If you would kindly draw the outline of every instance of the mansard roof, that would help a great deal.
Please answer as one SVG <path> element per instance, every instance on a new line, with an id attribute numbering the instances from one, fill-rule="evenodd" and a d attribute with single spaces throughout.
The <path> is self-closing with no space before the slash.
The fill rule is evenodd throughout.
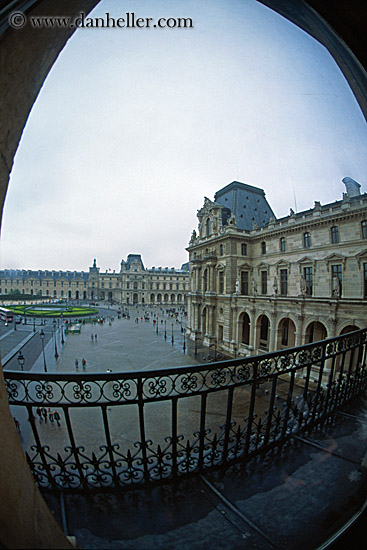
<path id="1" fill-rule="evenodd" d="M 250 231 L 257 225 L 259 227 L 265 227 L 268 223 L 270 218 L 275 216 L 270 206 L 265 197 L 265 193 L 262 189 L 236 181 L 234 181 L 215 193 L 214 201 L 225 207 L 229 208 L 236 218 L 236 225 L 238 229 Z"/>
<path id="2" fill-rule="evenodd" d="M 50 279 L 56 280 L 61 279 L 71 280 L 77 278 L 85 280 L 83 281 L 88 281 L 88 272 L 80 271 L 82 272 L 73 271 L 51 270 L 31 270 L 9 269 L 0 270 L 0 278 L 21 279 L 27 278 Z"/>

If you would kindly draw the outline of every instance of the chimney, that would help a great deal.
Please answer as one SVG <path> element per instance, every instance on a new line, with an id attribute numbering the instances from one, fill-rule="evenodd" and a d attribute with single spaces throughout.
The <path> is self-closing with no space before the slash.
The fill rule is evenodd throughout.
<path id="1" fill-rule="evenodd" d="M 360 189 L 361 185 L 350 177 L 346 177 L 341 180 L 345 184 L 348 197 L 349 198 L 360 196 Z"/>

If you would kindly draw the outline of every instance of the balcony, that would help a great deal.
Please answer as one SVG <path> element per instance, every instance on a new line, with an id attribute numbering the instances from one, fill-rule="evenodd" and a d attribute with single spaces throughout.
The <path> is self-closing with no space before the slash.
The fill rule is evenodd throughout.
<path id="1" fill-rule="evenodd" d="M 365 490 L 363 446 L 360 441 L 364 391 L 366 387 L 366 355 L 367 329 L 285 351 L 210 364 L 130 373 L 76 374 L 52 374 L 4 372 L 10 406 L 26 410 L 31 434 L 26 456 L 35 480 L 65 531 L 76 535 L 81 547 L 106 547 L 106 540 L 119 540 L 119 548 L 130 548 L 128 538 L 142 545 L 145 532 L 152 547 L 180 548 L 183 540 L 204 536 L 214 544 L 221 528 L 233 542 L 231 548 L 280 547 L 314 548 L 329 536 L 362 507 Z M 37 414 L 38 406 L 60 413 L 61 426 L 50 441 Z M 211 524 L 214 533 L 202 533 L 198 521 L 204 530 Z M 169 538 L 181 529 L 180 539 L 175 542 Z M 140 518 L 147 518 L 148 509 L 150 520 L 142 527 Z M 218 516 L 215 530 L 210 515 Z M 296 534 L 297 546 L 289 541 Z M 311 534 L 307 521 L 314 524 Z M 239 535 L 242 546 L 237 545 Z"/>

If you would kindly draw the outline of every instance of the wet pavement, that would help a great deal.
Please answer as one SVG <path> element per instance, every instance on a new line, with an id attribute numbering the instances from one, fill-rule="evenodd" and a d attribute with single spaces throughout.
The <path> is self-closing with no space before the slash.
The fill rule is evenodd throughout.
<path id="1" fill-rule="evenodd" d="M 276 452 L 248 463 L 184 479 L 177 483 L 163 483 L 145 488 L 73 494 L 43 491 L 46 500 L 66 534 L 75 536 L 80 549 L 162 549 L 175 550 L 216 548 L 221 549 L 264 549 L 309 550 L 326 547 L 325 542 L 359 511 L 366 500 L 367 440 L 367 399 L 363 395 L 347 410 L 337 414 L 335 423 L 320 431 L 297 438 L 280 455 Z M 212 352 L 199 348 L 196 357 L 193 344 L 185 341 L 180 324 L 166 316 L 158 326 L 158 334 L 152 322 L 135 322 L 139 310 L 130 311 L 131 319 L 117 319 L 116 312 L 108 310 L 104 314 L 116 317 L 110 324 L 84 325 L 80 334 L 68 335 L 62 346 L 60 330 L 55 339 L 51 333 L 46 353 L 49 371 L 76 372 L 74 361 L 86 357 L 86 372 L 125 371 L 144 370 L 199 363 L 212 359 Z M 366 547 L 361 522 L 344 536 L 344 547 L 359 550 Z M 52 444 L 61 432 L 56 426 L 43 426 L 45 438 Z M 42 353 L 35 361 L 32 370 L 43 371 Z M 55 342 L 60 356 L 55 360 Z"/>

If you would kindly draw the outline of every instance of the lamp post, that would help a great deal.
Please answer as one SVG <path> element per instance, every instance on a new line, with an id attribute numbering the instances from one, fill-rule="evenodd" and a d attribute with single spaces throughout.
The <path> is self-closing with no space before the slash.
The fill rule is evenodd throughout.
<path id="1" fill-rule="evenodd" d="M 65 343 L 63 329 L 64 323 L 63 319 L 63 315 L 61 312 L 61 344 L 64 345 Z"/>
<path id="2" fill-rule="evenodd" d="M 165 330 L 164 335 L 165 341 L 167 337 L 166 326 L 166 319 L 165 321 Z"/>
<path id="3" fill-rule="evenodd" d="M 16 328 L 16 316 L 14 316 L 14 322 L 13 320 L 14 324 L 14 331 L 18 330 Z"/>
<path id="4" fill-rule="evenodd" d="M 184 354 L 186 349 L 185 335 L 185 331 L 183 334 L 184 341 L 183 339 L 183 348 Z"/>
<path id="5" fill-rule="evenodd" d="M 36 332 L 35 323 L 35 318 L 33 318 L 33 332 Z"/>
<path id="6" fill-rule="evenodd" d="M 18 354 L 18 355 L 17 359 L 22 371 L 24 370 L 24 367 L 25 359 L 21 351 L 21 349 Z"/>
<path id="7" fill-rule="evenodd" d="M 58 357 L 59 357 L 57 348 L 56 339 L 56 320 L 55 318 L 53 322 L 54 330 L 54 338 L 55 354 L 54 354 L 56 361 Z"/>
<path id="8" fill-rule="evenodd" d="M 159 317 L 157 314 L 156 332 L 157 336 L 158 334 L 158 329 L 159 321 Z"/>
<path id="9" fill-rule="evenodd" d="M 42 344 L 43 357 L 44 365 L 44 371 L 47 372 L 47 368 L 45 356 L 44 345 L 45 334 L 43 330 L 44 329 L 41 329 L 40 336 Z"/>
<path id="10" fill-rule="evenodd" d="M 174 341 L 173 326 L 174 326 L 172 322 L 172 339 L 171 340 L 173 346 Z"/>

